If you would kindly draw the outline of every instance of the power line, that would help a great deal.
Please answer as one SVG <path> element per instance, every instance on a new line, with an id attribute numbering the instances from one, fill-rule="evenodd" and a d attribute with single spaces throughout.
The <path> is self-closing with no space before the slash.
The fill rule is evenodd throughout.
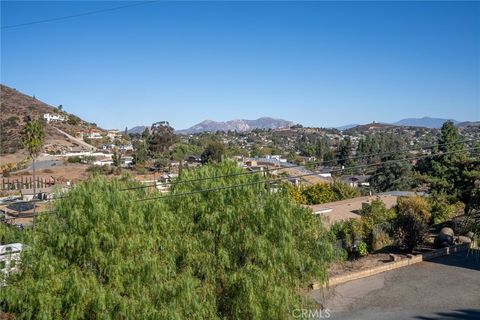
<path id="1" fill-rule="evenodd" d="M 135 200 L 138 201 L 161 200 L 161 199 L 174 197 L 181 196 L 187 196 L 199 193 L 232 189 L 240 187 L 254 185 L 268 182 L 269 183 L 282 182 L 280 181 L 305 177 L 308 176 L 318 175 L 318 173 L 310 173 L 301 175 L 286 177 L 274 179 L 269 179 L 258 181 L 246 183 L 207 189 L 197 190 L 194 191 L 175 194 L 171 194 L 164 196 L 154 197 Z M 368 167 L 382 165 L 382 164 L 416 160 L 427 158 L 452 154 L 469 150 L 475 150 L 480 149 L 480 147 L 475 147 L 461 150 L 432 155 L 427 155 L 415 157 L 393 160 L 389 160 L 371 164 L 350 167 L 342 169 L 335 169 L 328 172 L 329 173 L 351 169 Z"/>
<path id="2" fill-rule="evenodd" d="M 431 149 L 435 147 L 446 145 L 476 141 L 476 139 L 468 139 L 449 143 L 447 143 L 430 145 L 413 148 L 380 153 L 372 153 L 359 156 L 349 157 L 338 159 L 321 161 L 312 163 L 315 165 L 330 163 L 336 161 L 342 161 L 359 159 L 371 157 L 376 156 L 381 156 L 398 154 L 409 151 L 415 151 L 418 149 Z M 217 176 L 206 177 L 191 179 L 169 182 L 162 183 L 165 185 L 173 185 L 217 179 L 247 175 L 261 173 L 257 171 L 247 172 L 235 173 Z M 151 184 L 145 185 L 121 189 L 123 191 L 142 189 L 146 188 L 157 187 L 157 184 Z M 279 168 L 276 170 L 283 170 L 304 167 L 303 165 L 295 165 L 291 166 Z M 268 167 L 267 170 L 262 172 L 271 172 Z"/>
<path id="3" fill-rule="evenodd" d="M 82 13 L 65 16 L 47 19 L 40 20 L 29 22 L 10 25 L 1 27 L 2 30 L 32 25 L 52 22 L 74 18 L 85 16 L 92 15 L 100 13 L 112 11 L 133 7 L 138 6 L 150 4 L 158 1 L 144 1 L 137 3 L 126 5 L 111 8 L 103 9 L 96 10 Z"/>
<path id="4" fill-rule="evenodd" d="M 404 161 L 408 161 L 439 156 L 473 150 L 480 149 L 480 147 L 476 147 L 474 148 L 466 148 L 459 150 L 453 151 L 407 158 L 382 161 L 370 164 L 360 165 L 334 169 L 322 173 L 329 173 L 340 172 L 348 170 L 366 168 L 381 165 L 387 163 L 392 163 Z M 180 180 L 180 181 L 165 183 L 168 184 L 179 184 L 204 181 L 218 179 L 226 177 L 231 177 L 252 174 L 268 173 L 268 171 L 254 171 L 252 172 L 245 172 L 209 177 L 205 177 L 194 179 Z M 314 172 L 300 175 L 278 178 L 271 180 L 268 179 L 252 183 L 241 184 L 237 185 L 227 186 L 227 189 L 237 186 L 249 185 L 267 182 L 276 182 L 291 179 L 301 178 L 311 176 L 316 176 L 321 173 Z M 125 191 L 153 187 L 157 185 L 149 185 L 145 186 L 139 186 L 128 188 L 120 189 L 120 191 Z M 221 190 L 225 188 L 225 187 L 220 187 L 221 188 L 206 189 L 189 192 L 184 195 L 188 195 L 200 192 Z M 47 202 L 45 200 L 36 199 L 38 200 L 20 201 L 15 202 L 12 204 Z M 170 194 L 165 196 L 157 197 L 155 198 L 163 198 L 180 196 L 184 194 Z M 49 199 L 50 200 L 55 200 L 67 198 L 69 194 Z M 393 152 L 388 152 L 388 154 L 398 154 L 405 151 L 413 151 L 417 149 L 406 150 Z M 451 144 L 453 143 L 441 144 L 431 145 L 432 148 L 438 146 Z M 285 169 L 297 167 L 304 167 L 299 165 L 300 166 L 293 166 L 280 169 Z M 475 141 L 475 139 L 465 140 L 468 141 Z M 345 158 L 345 160 L 354 158 L 351 158 Z M 423 148 L 429 148 L 424 146 Z"/>
<path id="5" fill-rule="evenodd" d="M 310 176 L 318 175 L 318 173 L 310 173 L 301 175 L 286 177 L 271 179 L 266 179 L 257 181 L 212 188 L 196 190 L 192 191 L 155 197 L 133 200 L 139 202 L 154 200 L 161 200 L 167 198 L 179 197 L 192 195 L 201 193 L 224 190 L 240 188 L 241 187 L 257 185 L 265 183 L 272 183 L 281 182 L 285 180 L 295 179 Z M 470 148 L 448 152 L 438 153 L 440 154 L 426 155 L 420 156 L 401 159 L 383 161 L 372 164 L 361 165 L 357 166 L 353 166 L 341 169 L 334 169 L 329 171 L 328 173 L 338 172 L 341 171 L 358 168 L 363 168 L 382 165 L 382 164 L 416 160 L 441 156 L 449 154 L 453 154 L 466 151 L 478 150 L 480 147 L 473 147 L 475 148 Z M 31 217 L 36 216 L 40 214 L 46 214 L 55 213 L 55 211 L 43 211 Z"/>

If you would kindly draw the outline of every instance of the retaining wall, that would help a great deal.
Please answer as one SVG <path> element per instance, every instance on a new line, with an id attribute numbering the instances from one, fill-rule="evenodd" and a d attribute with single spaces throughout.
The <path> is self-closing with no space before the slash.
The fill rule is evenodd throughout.
<path id="1" fill-rule="evenodd" d="M 470 246 L 469 244 L 460 244 L 417 255 L 411 255 L 399 261 L 386 263 L 385 265 L 375 267 L 368 269 L 336 276 L 329 279 L 327 284 L 323 285 L 316 283 L 311 284 L 313 289 L 317 289 L 328 286 L 329 287 L 344 283 L 350 281 L 374 275 L 410 265 L 442 256 L 457 252 L 460 252 L 468 250 Z"/>

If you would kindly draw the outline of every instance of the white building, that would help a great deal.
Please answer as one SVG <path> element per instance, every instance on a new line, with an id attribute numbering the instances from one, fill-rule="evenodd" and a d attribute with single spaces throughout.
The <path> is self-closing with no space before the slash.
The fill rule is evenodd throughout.
<path id="1" fill-rule="evenodd" d="M 58 121 L 62 122 L 67 120 L 68 118 L 66 116 L 51 114 L 47 113 L 43 115 L 43 118 L 49 123 L 53 121 Z"/>

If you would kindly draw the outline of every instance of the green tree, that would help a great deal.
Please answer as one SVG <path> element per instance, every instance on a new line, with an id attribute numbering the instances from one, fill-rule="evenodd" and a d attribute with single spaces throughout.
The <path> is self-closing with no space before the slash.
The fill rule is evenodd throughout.
<path id="1" fill-rule="evenodd" d="M 168 122 L 162 121 L 152 124 L 149 134 L 147 138 L 148 147 L 152 154 L 157 155 L 160 153 L 164 153 L 175 141 L 175 136 L 174 129 L 170 126 Z"/>
<path id="2" fill-rule="evenodd" d="M 420 173 L 424 175 L 422 180 L 427 183 L 434 192 L 448 194 L 453 198 L 458 197 L 462 189 L 456 188 L 455 183 L 462 174 L 462 169 L 460 163 L 464 164 L 469 161 L 467 151 L 462 151 L 464 148 L 464 143 L 460 142 L 460 136 L 457 128 L 451 121 L 447 121 L 442 125 L 440 137 L 438 142 L 440 145 L 432 150 L 434 157 L 428 158 L 418 162 L 417 169 Z"/>
<path id="3" fill-rule="evenodd" d="M 289 309 L 293 306 L 302 304 L 296 288 L 301 288 L 315 278 L 324 279 L 326 262 L 333 258 L 333 249 L 321 222 L 308 210 L 297 205 L 282 193 L 269 193 L 261 175 L 243 175 L 213 180 L 204 180 L 186 184 L 178 183 L 173 186 L 172 193 L 182 193 L 196 190 L 216 188 L 236 184 L 257 183 L 243 188 L 218 190 L 212 193 L 201 193 L 193 195 L 188 201 L 176 201 L 172 198 L 172 210 L 180 216 L 186 217 L 185 222 L 190 230 L 190 235 L 194 235 L 197 239 L 191 242 L 194 255 L 190 258 L 195 262 L 198 275 L 205 280 L 205 286 L 218 293 L 216 297 L 216 308 L 220 318 L 235 319 L 244 319 L 289 318 Z M 212 166 L 205 166 L 195 171 L 185 170 L 178 182 L 199 178 L 239 173 L 243 172 L 233 161 Z"/>
<path id="4" fill-rule="evenodd" d="M 35 162 L 37 157 L 41 151 L 43 146 L 44 142 L 45 135 L 43 125 L 39 120 L 35 120 L 27 119 L 28 121 L 26 122 L 22 132 L 24 145 L 28 153 L 32 160 L 33 187 L 33 193 L 36 194 L 36 175 Z M 34 204 L 33 212 L 35 216 L 36 206 Z"/>
<path id="5" fill-rule="evenodd" d="M 405 161 L 400 161 L 396 162 L 388 162 L 383 164 L 377 168 L 369 179 L 370 186 L 376 191 L 381 192 L 399 190 L 410 190 L 414 182 L 412 174 L 412 168 L 411 164 Z"/>
<path id="6" fill-rule="evenodd" d="M 146 191 L 120 192 L 126 185 L 117 180 L 109 181 L 98 177 L 86 183 L 78 184 L 65 198 L 55 203 L 55 214 L 41 215 L 27 242 L 30 248 L 22 254 L 22 273 L 8 277 L 8 285 L 0 291 L 0 310 L 14 314 L 23 319 L 152 319 L 212 318 L 216 316 L 211 292 L 205 292 L 200 280 L 195 277 L 189 266 L 183 267 L 180 260 L 186 247 L 181 237 L 182 233 L 175 215 L 161 201 L 139 202 L 134 200 L 148 196 Z"/>
<path id="7" fill-rule="evenodd" d="M 338 159 L 338 163 L 343 166 L 348 166 L 353 164 L 353 160 L 349 159 L 351 157 L 352 153 L 352 145 L 351 140 L 349 137 L 345 137 L 340 143 L 338 147 L 338 151 L 337 155 Z"/>
<path id="8" fill-rule="evenodd" d="M 121 155 L 118 150 L 115 149 L 113 152 L 112 157 L 112 163 L 114 167 L 119 168 L 121 165 Z"/>
<path id="9" fill-rule="evenodd" d="M 201 155 L 201 160 L 203 164 L 209 163 L 212 162 L 220 162 L 224 156 L 225 154 L 225 148 L 223 144 L 219 142 L 214 141 L 210 141 L 212 142 L 209 142 L 204 151 Z"/>
<path id="10" fill-rule="evenodd" d="M 132 143 L 134 151 L 133 154 L 133 160 L 134 164 L 144 164 L 148 157 L 148 151 L 146 142 L 143 140 L 134 140 L 134 142 Z"/>
<path id="11" fill-rule="evenodd" d="M 0 309 L 23 319 L 121 319 L 288 319 L 292 308 L 304 307 L 306 303 L 298 289 L 304 287 L 314 279 L 325 282 L 327 263 L 334 258 L 334 250 L 329 236 L 318 219 L 308 210 L 295 204 L 282 193 L 269 193 L 261 175 L 247 175 L 208 180 L 198 180 L 202 178 L 243 172 L 234 162 L 208 166 L 192 171 L 185 169 L 179 179 L 191 182 L 174 184 L 171 195 L 237 184 L 251 184 L 243 187 L 206 192 L 154 201 L 135 201 L 147 197 L 160 196 L 157 191 L 141 189 L 122 192 L 122 188 L 132 186 L 132 182 L 116 179 L 112 181 L 99 177 L 76 186 L 68 195 L 54 204 L 54 214 L 41 216 L 28 241 L 29 249 L 23 253 L 21 273 L 8 277 L 8 285 L 0 290 Z"/>
<path id="12" fill-rule="evenodd" d="M 329 184 L 325 183 L 319 183 L 314 185 L 306 187 L 302 190 L 302 192 L 306 200 L 306 204 L 310 205 L 323 203 L 330 202 L 335 200 L 335 195 L 331 188 Z"/>

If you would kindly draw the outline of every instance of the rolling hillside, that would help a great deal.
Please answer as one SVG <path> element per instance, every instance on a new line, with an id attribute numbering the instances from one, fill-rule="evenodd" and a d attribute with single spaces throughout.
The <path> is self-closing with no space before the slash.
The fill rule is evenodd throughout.
<path id="1" fill-rule="evenodd" d="M 1 163 L 10 162 L 5 159 L 13 159 L 25 157 L 21 137 L 21 131 L 27 117 L 34 119 L 43 119 L 43 115 L 47 113 L 68 117 L 68 120 L 61 122 L 44 123 L 46 135 L 45 144 L 45 150 L 54 152 L 64 150 L 70 150 L 76 148 L 83 148 L 86 146 L 81 145 L 61 132 L 62 131 L 73 136 L 78 132 L 84 130 L 96 129 L 101 130 L 95 125 L 87 122 L 72 114 L 69 114 L 36 99 L 4 85 L 0 85 L 0 147 Z"/>

